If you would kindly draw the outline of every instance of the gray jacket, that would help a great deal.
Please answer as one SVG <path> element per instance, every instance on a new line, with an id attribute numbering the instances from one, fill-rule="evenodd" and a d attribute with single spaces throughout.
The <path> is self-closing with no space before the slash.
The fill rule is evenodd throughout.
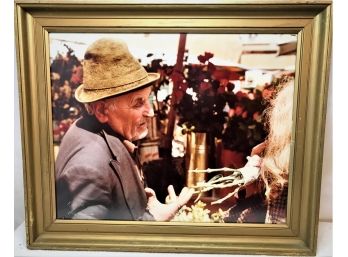
<path id="1" fill-rule="evenodd" d="M 117 136 L 109 129 L 100 124 L 94 117 L 79 118 L 69 129 L 64 137 L 60 147 L 56 162 L 56 186 L 57 208 L 57 218 L 88 219 L 142 220 L 154 220 L 153 216 L 146 210 L 147 202 L 147 198 L 144 190 L 144 186 L 135 163 L 127 149 Z"/>

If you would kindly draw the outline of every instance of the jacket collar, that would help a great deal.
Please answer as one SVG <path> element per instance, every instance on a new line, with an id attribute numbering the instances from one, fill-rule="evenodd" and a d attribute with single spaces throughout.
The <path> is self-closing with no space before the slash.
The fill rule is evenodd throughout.
<path id="1" fill-rule="evenodd" d="M 112 129 L 108 124 L 103 124 L 98 121 L 93 115 L 87 115 L 80 119 L 78 123 L 79 124 L 78 126 L 88 130 L 95 133 L 103 134 L 106 136 L 105 137 L 101 134 L 110 146 L 111 137 L 115 137 L 119 139 L 123 144 L 131 155 L 133 155 L 136 151 L 138 147 L 137 145 L 130 141 L 125 138 L 125 137 L 114 131 Z M 115 157 L 115 152 L 114 152 L 111 147 L 110 150 Z"/>

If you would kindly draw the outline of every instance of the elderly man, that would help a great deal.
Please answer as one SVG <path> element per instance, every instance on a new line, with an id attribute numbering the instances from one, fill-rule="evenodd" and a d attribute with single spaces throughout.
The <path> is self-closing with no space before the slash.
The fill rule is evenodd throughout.
<path id="1" fill-rule="evenodd" d="M 57 218 L 67 219 L 104 219 L 127 220 L 146 220 L 169 221 L 181 207 L 192 197 L 192 191 L 187 188 L 183 189 L 178 197 L 176 195 L 172 186 L 168 187 L 170 203 L 164 205 L 158 201 L 153 190 L 146 187 L 141 169 L 133 156 L 135 146 L 132 142 L 143 138 L 148 134 L 147 119 L 153 116 L 153 111 L 148 100 L 152 85 L 160 76 L 156 73 L 147 73 L 137 60 L 131 55 L 126 45 L 122 41 L 109 39 L 100 39 L 93 43 L 87 50 L 84 57 L 83 84 L 75 91 L 75 96 L 78 101 L 85 104 L 88 113 L 74 123 L 67 132 L 62 142 L 56 162 L 56 178 Z"/>

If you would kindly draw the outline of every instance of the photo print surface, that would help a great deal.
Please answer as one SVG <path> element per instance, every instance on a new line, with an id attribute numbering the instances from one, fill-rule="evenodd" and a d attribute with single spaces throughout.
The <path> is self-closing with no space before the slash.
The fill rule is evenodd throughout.
<path id="1" fill-rule="evenodd" d="M 281 224 L 286 222 L 288 183 L 290 168 L 293 100 L 297 36 L 292 34 L 170 34 L 134 33 L 130 34 L 50 33 L 50 64 L 54 151 L 55 159 L 57 219 L 82 219 L 222 223 L 268 223 Z"/>

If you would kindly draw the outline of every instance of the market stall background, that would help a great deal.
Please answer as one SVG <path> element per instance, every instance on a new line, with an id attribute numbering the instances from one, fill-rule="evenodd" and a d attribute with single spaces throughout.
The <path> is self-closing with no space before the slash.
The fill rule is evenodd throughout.
<path id="1" fill-rule="evenodd" d="M 268 107 L 268 102 L 281 80 L 294 76 L 296 53 L 296 36 L 287 34 L 266 35 L 262 34 L 73 34 L 51 33 L 50 44 L 53 132 L 55 155 L 59 150 L 59 144 L 72 123 L 81 116 L 84 110 L 83 106 L 74 99 L 74 91 L 83 81 L 83 55 L 89 44 L 102 37 L 121 38 L 126 42 L 131 52 L 141 63 L 147 71 L 161 73 L 160 80 L 154 86 L 150 99 L 156 114 L 149 124 L 149 134 L 146 139 L 139 142 L 140 156 L 149 187 L 155 189 L 160 200 L 165 200 L 167 186 L 172 183 L 178 192 L 183 186 L 191 186 L 200 181 L 209 179 L 209 175 L 197 175 L 188 173 L 188 170 L 197 168 L 201 169 L 225 167 L 239 168 L 244 165 L 252 147 L 263 141 L 267 135 L 267 128 L 263 118 L 264 110 Z M 222 197 L 227 190 L 217 190 L 206 195 L 208 200 Z"/>

